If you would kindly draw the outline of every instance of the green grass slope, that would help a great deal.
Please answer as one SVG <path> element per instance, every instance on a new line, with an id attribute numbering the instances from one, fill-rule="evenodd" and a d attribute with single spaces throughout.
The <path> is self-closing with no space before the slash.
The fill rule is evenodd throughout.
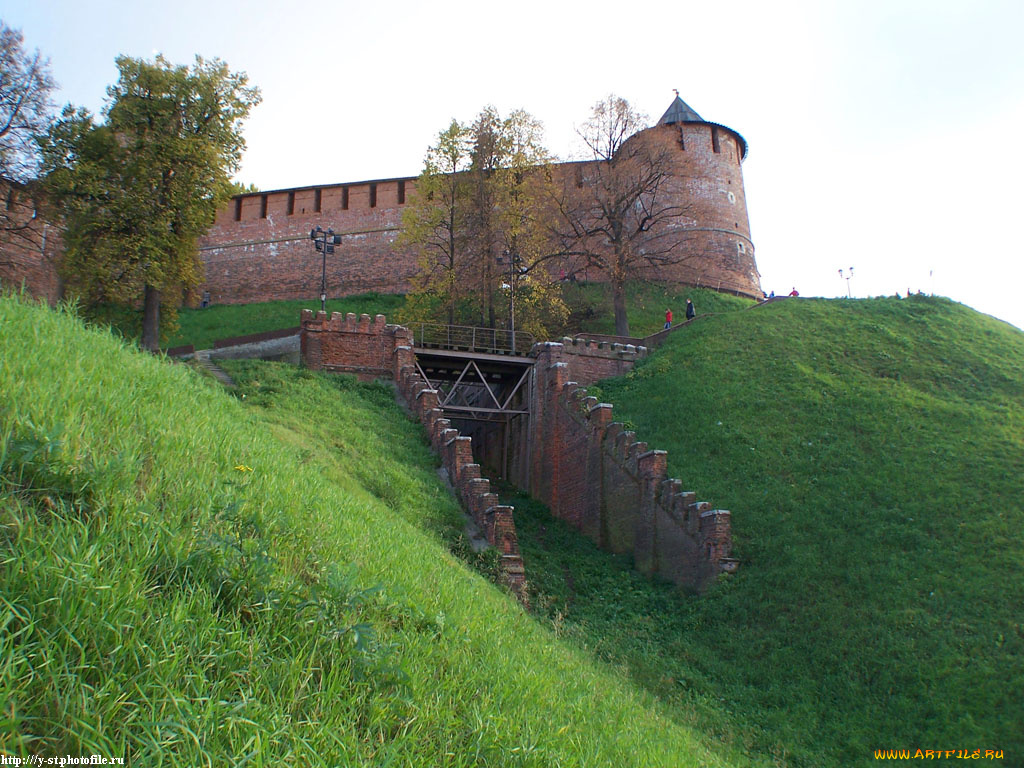
<path id="1" fill-rule="evenodd" d="M 686 298 L 692 299 L 697 315 L 732 311 L 753 306 L 755 301 L 710 289 L 658 283 L 632 282 L 625 287 L 631 336 L 640 338 L 661 331 L 664 326 L 665 310 L 672 308 L 674 325 L 685 321 Z M 565 283 L 563 287 L 563 295 L 572 312 L 570 320 L 577 327 L 572 329 L 594 333 L 614 335 L 615 329 L 612 296 L 608 285 L 602 283 L 578 284 Z"/>
<path id="2" fill-rule="evenodd" d="M 317 299 L 306 299 L 230 305 L 215 305 L 205 308 L 182 308 L 178 315 L 178 328 L 162 347 L 169 348 L 192 344 L 197 349 L 211 348 L 216 340 L 294 327 L 298 324 L 301 310 L 320 307 Z M 404 297 L 390 294 L 369 293 L 327 300 L 326 312 L 369 314 L 383 313 L 390 316 L 396 309 L 404 304 Z"/>
<path id="3" fill-rule="evenodd" d="M 235 398 L 191 370 L 131 350 L 107 333 L 86 329 L 69 316 L 0 296 L 0 745 L 0 752 L 21 757 L 100 754 L 127 758 L 132 765 L 621 766 L 724 765 L 692 732 L 667 718 L 656 701 L 544 629 L 507 596 L 464 567 L 441 543 L 441 533 L 459 522 L 458 512 L 432 471 L 435 464 L 416 426 L 395 407 L 388 390 L 279 367 L 236 367 L 246 399 Z"/>
<path id="4" fill-rule="evenodd" d="M 700 599 L 681 599 L 575 551 L 573 563 L 544 564 L 558 528 L 520 515 L 525 562 L 552 615 L 681 711 L 751 753 L 772 754 L 780 764 L 797 766 L 864 765 L 877 749 L 1004 750 L 1006 766 L 1024 764 L 1024 333 L 945 299 L 918 297 L 909 300 L 790 300 L 698 320 L 628 375 L 594 388 L 653 447 L 669 450 L 669 472 L 719 507 L 733 510 L 734 551 L 741 569 Z"/>
<path id="5" fill-rule="evenodd" d="M 319 306 L 315 300 L 298 300 L 230 305 L 215 305 L 204 309 L 184 308 L 179 311 L 178 328 L 162 347 L 168 348 L 192 343 L 197 349 L 212 347 L 215 340 L 296 326 L 301 310 Z M 641 337 L 663 329 L 665 308 L 672 307 L 676 323 L 685 317 L 685 299 L 691 297 L 699 314 L 723 312 L 750 306 L 753 301 L 706 289 L 636 282 L 628 285 L 627 294 L 631 332 Z M 603 283 L 577 284 L 564 283 L 562 287 L 563 298 L 570 308 L 572 331 L 582 330 L 597 333 L 614 334 L 614 316 L 609 288 Z M 390 321 L 397 321 L 406 298 L 402 295 L 370 293 L 327 300 L 327 312 L 385 314 Z M 557 329 L 556 336 L 571 329 Z"/>

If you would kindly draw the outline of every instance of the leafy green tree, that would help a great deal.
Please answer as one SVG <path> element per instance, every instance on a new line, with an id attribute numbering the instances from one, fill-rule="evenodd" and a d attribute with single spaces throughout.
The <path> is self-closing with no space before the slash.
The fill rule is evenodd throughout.
<path id="1" fill-rule="evenodd" d="M 258 88 L 248 86 L 245 73 L 232 73 L 223 61 L 197 58 L 192 67 L 174 65 L 159 55 L 153 63 L 127 57 L 118 57 L 119 81 L 108 89 L 109 102 L 104 111 L 105 122 L 97 125 L 86 111 L 67 108 L 42 144 L 49 188 L 63 209 L 65 220 L 65 276 L 69 290 L 78 295 L 85 308 L 97 314 L 105 307 L 121 307 L 136 315 L 142 307 L 142 347 L 156 350 L 159 341 L 161 309 L 172 322 L 184 295 L 203 279 L 196 240 L 212 223 L 216 210 L 232 193 L 230 178 L 238 170 L 244 146 L 241 124 L 260 99 Z"/>
<path id="2" fill-rule="evenodd" d="M 30 54 L 25 50 L 22 33 L 9 27 L 0 19 L 0 197 L 0 263 L 5 263 L 3 244 L 17 239 L 38 248 L 36 214 L 41 205 L 35 178 L 38 160 L 38 150 L 35 140 L 38 135 L 45 133 L 52 121 L 53 113 L 51 94 L 56 86 L 49 71 L 49 62 L 37 51 Z"/>
<path id="3" fill-rule="evenodd" d="M 454 121 L 430 150 L 411 204 L 404 213 L 402 243 L 419 249 L 421 259 L 416 288 L 408 298 L 405 320 L 426 320 L 446 316 L 449 323 L 471 323 L 489 327 L 512 326 L 513 312 L 519 328 L 541 335 L 562 324 L 567 313 L 558 291 L 553 289 L 548 273 L 539 267 L 549 256 L 550 240 L 542 212 L 549 209 L 550 156 L 543 147 L 541 124 L 521 109 L 504 118 L 492 107 L 486 107 L 469 126 Z"/>
<path id="4" fill-rule="evenodd" d="M 502 121 L 502 159 L 491 175 L 495 190 L 495 208 L 500 238 L 503 299 L 507 297 L 509 306 L 508 327 L 527 331 L 540 338 L 563 330 L 568 317 L 568 310 L 558 286 L 552 281 L 548 263 L 560 253 L 550 236 L 551 218 L 557 212 L 550 206 L 553 184 L 551 169 L 553 158 L 543 145 L 542 124 L 525 110 L 515 110 Z"/>
<path id="5" fill-rule="evenodd" d="M 403 318 L 406 322 L 435 320 L 444 315 L 450 325 L 456 323 L 464 287 L 459 278 L 465 261 L 464 252 L 466 245 L 467 188 L 464 173 L 469 168 L 470 148 L 468 129 L 453 118 L 448 128 L 439 133 L 437 143 L 429 149 L 409 203 L 403 212 L 402 231 L 398 244 L 418 249 L 419 255 L 419 272 L 414 281 L 414 289 L 408 296 Z"/>
<path id="6" fill-rule="evenodd" d="M 259 193 L 261 191 L 259 187 L 253 183 L 246 184 L 236 181 L 232 181 L 230 184 L 230 195 L 233 196 Z"/>

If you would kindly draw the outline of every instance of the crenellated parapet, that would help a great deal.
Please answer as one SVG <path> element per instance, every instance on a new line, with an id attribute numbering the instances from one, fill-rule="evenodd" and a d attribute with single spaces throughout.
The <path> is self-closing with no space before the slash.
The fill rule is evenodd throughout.
<path id="1" fill-rule="evenodd" d="M 204 295 L 216 305 L 306 298 L 317 294 L 323 280 L 331 297 L 364 293 L 406 293 L 413 289 L 420 270 L 417 249 L 403 242 L 403 211 L 416 201 L 416 177 L 405 176 L 242 193 L 227 201 L 197 245 L 205 281 L 191 292 L 190 300 L 198 304 Z M 637 253 L 661 255 L 632 275 L 649 281 L 703 286 L 750 297 L 761 297 L 741 168 L 748 143 L 735 129 L 705 120 L 677 98 L 658 123 L 629 137 L 621 147 L 628 155 L 651 157 L 666 177 L 658 192 L 659 199 L 679 214 L 654 221 L 632 244 Z M 24 213 L 18 219 L 32 218 L 31 242 L 22 247 L 12 242 L 12 259 L 0 260 L 0 282 L 16 286 L 25 280 L 30 290 L 53 301 L 62 293 L 57 268 L 63 251 L 55 234 L 59 227 L 36 220 L 36 205 L 29 189 L 0 183 L 9 210 L 18 205 Z M 573 205 L 591 205 L 602 187 L 601 160 L 552 163 L 545 170 Z M 610 274 L 592 262 L 567 257 L 551 264 L 550 277 L 605 282 Z M 312 249 L 311 230 L 329 229 L 340 238 L 339 251 L 345 258 L 321 260 Z M 594 244 L 607 250 L 603 255 L 611 258 L 610 243 Z"/>
<path id="2" fill-rule="evenodd" d="M 719 573 L 735 570 L 737 563 L 731 556 L 730 513 L 697 500 L 696 493 L 682 490 L 682 482 L 667 476 L 667 452 L 652 449 L 622 424 L 614 421 L 613 405 L 599 402 L 571 376 L 575 359 L 567 344 L 549 343 L 536 346 L 534 409 L 536 437 L 531 447 L 531 494 L 548 503 L 553 513 L 581 530 L 605 549 L 633 555 L 637 569 L 699 591 L 707 587 Z"/>
<path id="3" fill-rule="evenodd" d="M 329 315 L 322 311 L 302 310 L 300 322 L 300 352 L 303 363 L 310 369 L 339 373 L 352 373 L 364 381 L 391 374 L 397 326 L 388 326 L 385 316 L 380 314 L 371 319 L 367 313 L 358 316 L 353 313 L 344 314 L 336 312 Z"/>
<path id="4" fill-rule="evenodd" d="M 615 342 L 601 341 L 582 338 L 563 337 L 562 342 L 544 342 L 535 344 L 530 354 L 535 357 L 539 356 L 547 349 L 558 349 L 559 359 L 567 364 L 570 376 L 575 380 L 585 385 L 607 378 L 623 375 L 631 370 L 637 361 L 645 357 L 648 352 L 647 347 Z"/>

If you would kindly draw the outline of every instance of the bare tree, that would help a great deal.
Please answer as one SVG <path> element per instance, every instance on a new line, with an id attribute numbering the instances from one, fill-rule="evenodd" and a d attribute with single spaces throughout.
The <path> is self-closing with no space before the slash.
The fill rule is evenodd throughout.
<path id="1" fill-rule="evenodd" d="M 49 97 L 56 86 L 49 72 L 49 62 L 37 51 L 29 55 L 24 49 L 22 33 L 9 27 L 0 19 L 0 193 L 0 241 L 10 237 L 30 238 L 35 230 L 34 220 L 39 204 L 33 182 L 38 166 L 39 155 L 35 139 L 45 133 L 52 120 L 53 105 Z"/>
<path id="2" fill-rule="evenodd" d="M 612 288 L 616 335 L 629 335 L 629 327 L 625 302 L 625 284 L 648 269 L 678 263 L 689 257 L 682 245 L 682 228 L 690 206 L 682 195 L 682 180 L 674 172 L 671 144 L 635 135 L 647 127 L 647 118 L 633 109 L 625 99 L 611 95 L 594 106 L 591 117 L 577 130 L 593 159 L 577 166 L 576 178 L 567 177 L 558 201 L 560 215 L 555 221 L 556 236 L 560 243 L 562 254 L 574 258 L 579 265 L 603 270 Z"/>

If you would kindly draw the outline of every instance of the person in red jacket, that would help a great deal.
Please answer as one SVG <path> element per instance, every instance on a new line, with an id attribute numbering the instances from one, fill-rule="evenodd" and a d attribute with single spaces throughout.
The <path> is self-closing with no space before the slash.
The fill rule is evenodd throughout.
<path id="1" fill-rule="evenodd" d="M 670 308 L 666 309 L 664 329 L 670 329 L 672 322 L 672 312 Z"/>
<path id="2" fill-rule="evenodd" d="M 799 294 L 796 288 L 794 287 L 788 296 L 793 297 L 797 297 L 800 295 Z"/>

